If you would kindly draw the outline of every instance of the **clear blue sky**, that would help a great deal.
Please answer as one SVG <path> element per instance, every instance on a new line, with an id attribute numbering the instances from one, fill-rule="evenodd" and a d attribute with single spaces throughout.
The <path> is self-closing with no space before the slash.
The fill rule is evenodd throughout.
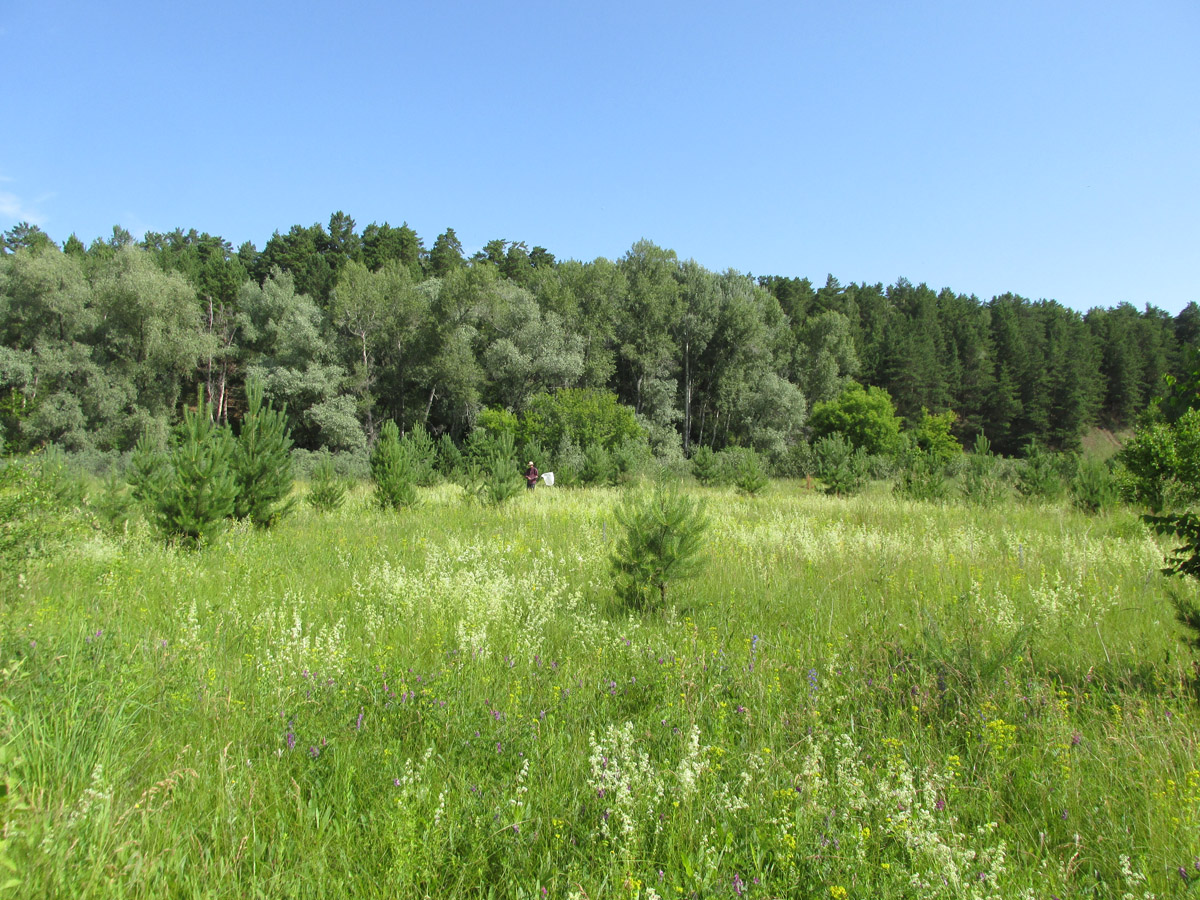
<path id="1" fill-rule="evenodd" d="M 60 242 L 74 231 L 87 243 L 119 223 L 135 234 L 191 227 L 262 247 L 274 230 L 326 221 L 339 208 L 359 223 L 407 221 L 429 244 L 450 225 L 470 253 L 492 238 L 520 239 L 569 259 L 617 258 L 643 236 L 714 269 L 888 284 L 900 277 L 986 298 L 1005 290 L 1082 309 L 1126 301 L 1175 311 L 1200 296 L 1200 8 L 1196 0 L 1129 2 L 776 2 L 436 3 L 78 3 L 0 2 L 0 54 L 7 83 L 0 109 L 0 229 L 29 219 Z"/>

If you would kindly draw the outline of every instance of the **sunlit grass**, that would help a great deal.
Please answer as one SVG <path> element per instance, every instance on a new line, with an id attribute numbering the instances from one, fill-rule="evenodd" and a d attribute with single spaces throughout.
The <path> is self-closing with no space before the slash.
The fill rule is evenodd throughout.
<path id="1" fill-rule="evenodd" d="M 984 509 L 903 502 L 880 490 L 843 501 L 777 481 L 759 498 L 703 489 L 712 519 L 704 575 L 671 589 L 672 607 L 633 618 L 612 598 L 607 561 L 620 491 L 540 489 L 497 510 L 462 503 L 453 485 L 425 490 L 416 511 L 382 512 L 359 487 L 339 512 L 323 516 L 304 508 L 270 532 L 237 527 L 200 553 L 165 548 L 136 527 L 120 540 L 95 536 L 25 574 L 2 606 L 3 692 L 13 708 L 5 732 L 4 862 L 11 865 L 13 896 L 313 896 L 860 897 L 1173 896 L 1200 873 L 1200 719 L 1189 683 L 1193 666 L 1177 636 L 1166 592 L 1196 589 L 1159 575 L 1163 548 L 1129 511 L 1091 519 L 1064 508 L 1010 505 Z"/>

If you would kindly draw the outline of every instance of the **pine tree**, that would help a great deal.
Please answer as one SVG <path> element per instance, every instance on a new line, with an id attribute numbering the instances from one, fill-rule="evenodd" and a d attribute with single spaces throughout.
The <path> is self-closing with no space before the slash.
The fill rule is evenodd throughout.
<path id="1" fill-rule="evenodd" d="M 185 545 L 198 547 L 212 541 L 234 509 L 238 490 L 231 464 L 233 440 L 228 428 L 214 424 L 210 405 L 199 401 L 196 410 L 185 409 L 182 422 L 173 430 L 171 450 L 161 459 L 145 443 L 140 443 L 135 456 L 132 473 L 134 495 L 147 502 L 149 518 L 169 537 L 180 539 Z"/>
<path id="2" fill-rule="evenodd" d="M 269 527 L 290 510 L 294 501 L 288 498 L 293 486 L 291 449 L 292 443 L 286 417 L 286 408 L 277 411 L 268 403 L 263 407 L 263 384 L 257 379 L 251 379 L 246 384 L 247 408 L 233 452 L 232 467 L 238 491 L 234 511 L 235 518 L 247 518 L 258 527 Z"/>
<path id="3" fill-rule="evenodd" d="M 310 505 L 319 512 L 333 512 L 340 508 L 344 501 L 346 490 L 346 482 L 337 476 L 332 458 L 326 450 L 322 455 L 313 470 L 312 484 L 307 498 Z"/>
<path id="4" fill-rule="evenodd" d="M 741 455 L 734 473 L 734 484 L 740 493 L 752 496 L 762 491 L 769 484 L 769 478 L 764 468 L 760 456 L 751 449 Z"/>
<path id="5" fill-rule="evenodd" d="M 627 607 L 644 610 L 656 604 L 665 607 L 668 587 L 673 583 L 698 574 L 703 562 L 701 551 L 708 522 L 702 502 L 682 494 L 677 486 L 658 484 L 650 496 L 641 499 L 631 495 L 616 510 L 617 521 L 623 529 L 611 558 L 616 593 Z"/>
<path id="6" fill-rule="evenodd" d="M 721 468 L 714 452 L 706 445 L 702 445 L 695 450 L 691 458 L 692 474 L 700 484 L 707 486 L 714 485 L 720 480 Z"/>
<path id="7" fill-rule="evenodd" d="M 400 440 L 398 427 L 394 421 L 388 420 L 382 427 L 380 436 L 371 452 L 370 461 L 371 474 L 376 486 L 376 498 L 381 507 L 388 509 L 408 508 L 415 505 L 417 499 L 414 481 L 414 468 L 407 449 Z"/>

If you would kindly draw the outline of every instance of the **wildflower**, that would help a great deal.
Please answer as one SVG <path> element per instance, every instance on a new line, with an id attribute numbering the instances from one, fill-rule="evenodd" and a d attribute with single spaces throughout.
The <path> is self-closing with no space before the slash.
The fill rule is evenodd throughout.
<path id="1" fill-rule="evenodd" d="M 361 730 L 362 725 L 365 713 L 364 709 L 360 707 L 360 713 L 357 719 L 356 726 L 356 730 Z"/>
<path id="2" fill-rule="evenodd" d="M 830 887 L 830 896 L 836 900 L 845 900 L 848 894 L 847 890 L 842 885 L 834 885 Z"/>
<path id="3" fill-rule="evenodd" d="M 739 875 L 736 872 L 733 876 L 732 883 L 734 893 L 740 896 L 744 891 L 744 884 Z"/>
<path id="4" fill-rule="evenodd" d="M 320 751 L 318 747 L 312 744 L 309 749 L 310 756 L 314 759 L 318 758 L 320 754 Z"/>

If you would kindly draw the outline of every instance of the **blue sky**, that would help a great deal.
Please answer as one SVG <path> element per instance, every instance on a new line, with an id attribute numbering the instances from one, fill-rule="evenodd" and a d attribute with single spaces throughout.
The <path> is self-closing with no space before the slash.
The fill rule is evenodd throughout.
<path id="1" fill-rule="evenodd" d="M 273 231 L 323 221 L 342 209 L 359 223 L 407 221 L 429 244 L 450 226 L 470 252 L 495 237 L 542 245 L 561 258 L 617 258 L 643 236 L 711 269 L 889 284 L 900 277 L 986 298 L 1005 290 L 1082 309 L 1128 301 L 1176 312 L 1200 293 L 1200 5 L 1193 0 L 1129 3 L 1088 2 L 744 3 L 672 2 L 544 3 L 69 3 L 0 3 L 0 52 L 8 85 L 0 112 L 0 229 L 29 219 L 61 242 L 74 231 L 87 243 L 119 223 L 135 234 L 191 227 L 262 247 Z"/>

